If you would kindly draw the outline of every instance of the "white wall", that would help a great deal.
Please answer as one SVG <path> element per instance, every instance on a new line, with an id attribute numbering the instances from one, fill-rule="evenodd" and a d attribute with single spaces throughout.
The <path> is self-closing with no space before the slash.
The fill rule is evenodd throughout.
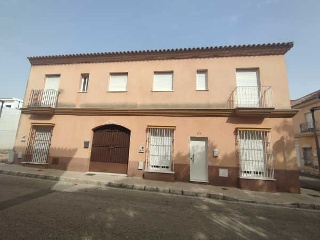
<path id="1" fill-rule="evenodd" d="M 2 110 L 2 113 L 0 117 L 0 149 L 11 149 L 13 148 L 16 135 L 20 117 L 21 111 L 21 110 L 16 109 L 12 108 L 8 108 L 4 107 Z"/>

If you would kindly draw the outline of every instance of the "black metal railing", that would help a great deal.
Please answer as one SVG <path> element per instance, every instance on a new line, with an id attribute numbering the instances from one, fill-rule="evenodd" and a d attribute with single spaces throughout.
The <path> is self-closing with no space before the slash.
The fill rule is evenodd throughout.
<path id="1" fill-rule="evenodd" d="M 228 101 L 229 108 L 273 108 L 272 95 L 272 87 L 253 87 L 247 86 L 249 87 L 236 87 L 234 91 L 232 93 Z"/>
<path id="2" fill-rule="evenodd" d="M 312 132 L 314 131 L 314 126 L 313 122 L 307 122 L 300 124 L 300 129 L 301 133 Z M 320 127 L 318 123 L 319 122 L 315 122 L 316 127 L 317 131 L 320 131 Z"/>
<path id="3" fill-rule="evenodd" d="M 29 100 L 28 107 L 32 108 L 43 107 L 48 107 L 55 108 L 57 103 L 59 92 L 55 90 L 32 90 L 30 96 Z"/>

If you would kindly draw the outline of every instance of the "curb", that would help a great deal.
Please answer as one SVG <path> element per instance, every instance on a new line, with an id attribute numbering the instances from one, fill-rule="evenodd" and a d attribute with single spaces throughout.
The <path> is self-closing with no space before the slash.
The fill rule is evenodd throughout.
<path id="1" fill-rule="evenodd" d="M 232 202 L 239 202 L 253 204 L 257 204 L 269 206 L 273 206 L 291 208 L 295 208 L 313 210 L 320 210 L 320 205 L 294 202 L 295 203 L 282 203 L 264 202 L 260 202 L 252 200 L 243 199 L 239 199 L 235 197 L 227 196 L 221 193 L 213 193 L 195 192 L 191 191 L 174 189 L 157 187 L 144 185 L 140 185 L 112 182 L 107 182 L 92 180 L 84 180 L 80 179 L 47 175 L 32 173 L 20 172 L 5 170 L 0 170 L 0 174 L 32 178 L 48 180 L 55 181 L 62 181 L 68 183 L 80 184 L 91 185 L 102 187 L 107 187 L 128 189 L 141 191 L 154 192 L 176 195 L 195 197 L 202 198 L 208 198 L 218 200 L 222 200 Z"/>

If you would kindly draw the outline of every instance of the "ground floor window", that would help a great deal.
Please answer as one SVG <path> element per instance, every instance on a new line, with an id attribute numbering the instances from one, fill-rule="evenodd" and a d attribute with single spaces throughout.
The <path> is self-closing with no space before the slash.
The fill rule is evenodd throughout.
<path id="1" fill-rule="evenodd" d="M 146 161 L 146 169 L 153 171 L 173 171 L 173 164 L 174 138 L 174 134 L 175 128 L 149 127 L 147 129 L 147 138 Z"/>
<path id="2" fill-rule="evenodd" d="M 239 150 L 240 176 L 240 177 L 257 178 L 274 178 L 274 173 L 273 160 L 271 148 L 271 135 L 270 130 L 264 129 L 238 129 L 237 134 L 237 139 Z"/>
<path id="3" fill-rule="evenodd" d="M 25 162 L 27 162 L 37 164 L 44 164 L 48 163 L 48 157 L 50 146 L 53 127 L 54 126 L 32 125 L 29 136 L 28 140 L 28 144 L 25 157 L 26 157 Z"/>
<path id="4" fill-rule="evenodd" d="M 312 148 L 310 147 L 305 147 L 303 148 L 302 149 L 303 156 L 304 162 L 304 166 L 313 166 L 313 159 Z"/>

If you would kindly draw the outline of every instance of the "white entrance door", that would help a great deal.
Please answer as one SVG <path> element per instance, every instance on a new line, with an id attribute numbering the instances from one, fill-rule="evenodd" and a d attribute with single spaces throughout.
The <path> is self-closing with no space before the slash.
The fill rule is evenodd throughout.
<path id="1" fill-rule="evenodd" d="M 60 76 L 58 75 L 54 75 L 50 76 L 47 76 L 46 79 L 44 91 L 42 101 L 42 105 L 48 107 L 55 107 L 56 101 L 57 100 L 59 84 L 60 80 Z"/>
<path id="2" fill-rule="evenodd" d="M 201 138 L 193 137 L 195 138 L 190 138 L 190 181 L 203 182 L 208 182 L 208 167 L 207 146 L 207 138 Z"/>
<path id="3" fill-rule="evenodd" d="M 237 106 L 240 107 L 253 107 L 255 108 L 260 106 L 259 95 L 258 80 L 257 71 L 255 70 L 237 70 L 236 73 L 237 95 Z"/>

